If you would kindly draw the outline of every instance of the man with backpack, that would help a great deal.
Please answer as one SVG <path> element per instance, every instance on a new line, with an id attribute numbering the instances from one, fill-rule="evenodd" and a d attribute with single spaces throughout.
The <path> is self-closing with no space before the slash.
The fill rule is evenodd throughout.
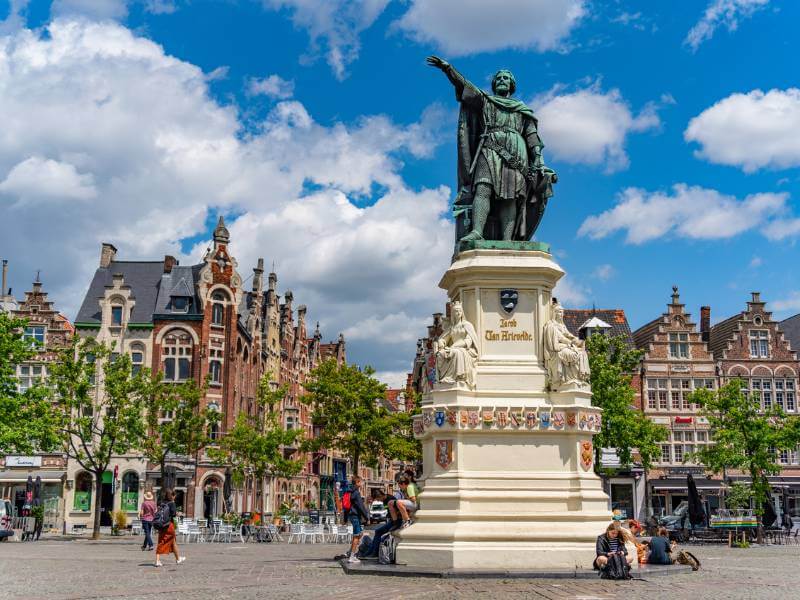
<path id="1" fill-rule="evenodd" d="M 348 562 L 354 564 L 361 563 L 357 556 L 358 547 L 363 530 L 362 521 L 369 522 L 369 515 L 359 488 L 362 484 L 362 480 L 360 476 L 354 474 L 350 488 L 344 492 L 342 499 L 342 506 L 345 518 L 352 525 L 353 531 L 350 554 Z"/>

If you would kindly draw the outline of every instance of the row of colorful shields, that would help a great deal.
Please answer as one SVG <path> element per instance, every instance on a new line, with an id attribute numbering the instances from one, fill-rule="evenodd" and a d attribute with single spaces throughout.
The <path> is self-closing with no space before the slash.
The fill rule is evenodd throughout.
<path id="1" fill-rule="evenodd" d="M 443 469 L 448 469 L 454 460 L 454 443 L 452 439 L 438 439 L 435 444 L 435 462 Z M 586 472 L 591 469 L 593 462 L 593 444 L 589 441 L 582 441 L 579 448 L 580 454 L 580 464 Z"/>
<path id="2" fill-rule="evenodd" d="M 452 427 L 475 428 L 482 426 L 505 428 L 550 429 L 561 430 L 567 428 L 575 428 L 588 431 L 599 431 L 601 427 L 601 415 L 593 413 L 552 411 L 542 411 L 503 409 L 465 410 L 447 409 L 449 410 L 423 411 L 421 417 L 413 419 L 414 433 L 420 435 L 432 427 L 442 428 L 446 424 Z"/>

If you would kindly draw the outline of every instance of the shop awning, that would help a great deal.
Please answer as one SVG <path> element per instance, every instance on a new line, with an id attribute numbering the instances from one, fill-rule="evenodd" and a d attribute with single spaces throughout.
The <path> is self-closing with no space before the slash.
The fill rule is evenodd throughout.
<path id="1" fill-rule="evenodd" d="M 657 480 L 651 480 L 653 490 L 661 490 L 665 491 L 670 490 L 683 491 L 687 491 L 687 483 L 686 478 L 667 478 L 669 479 Z M 721 486 L 722 482 L 718 480 L 711 480 L 695 478 L 695 483 L 698 490 L 718 490 Z"/>
<path id="2" fill-rule="evenodd" d="M 37 470 L 33 471 L 15 470 L 6 470 L 0 473 L 0 482 L 9 483 L 25 483 L 30 475 L 34 481 L 38 475 L 42 482 L 61 482 L 67 471 L 59 470 Z"/>

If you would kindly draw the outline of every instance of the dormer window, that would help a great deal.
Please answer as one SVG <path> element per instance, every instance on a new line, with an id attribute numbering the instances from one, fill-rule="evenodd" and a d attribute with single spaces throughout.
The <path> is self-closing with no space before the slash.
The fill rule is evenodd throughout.
<path id="1" fill-rule="evenodd" d="M 669 333 L 669 352 L 670 358 L 676 358 L 685 359 L 689 358 L 689 350 L 688 333 Z"/>
<path id="2" fill-rule="evenodd" d="M 24 339 L 28 340 L 33 347 L 40 347 L 44 345 L 45 337 L 45 326 L 29 326 L 25 328 Z"/>
<path id="3" fill-rule="evenodd" d="M 171 306 L 172 312 L 179 313 L 184 313 L 188 312 L 191 302 L 190 298 L 186 297 L 173 297 L 171 301 Z"/>
<path id="4" fill-rule="evenodd" d="M 596 316 L 594 316 L 582 324 L 578 330 L 579 338 L 584 340 L 591 338 L 591 336 L 596 334 L 601 335 L 606 335 L 611 329 L 611 325 L 610 325 Z"/>
<path id="5" fill-rule="evenodd" d="M 122 324 L 123 310 L 123 306 L 112 306 L 111 311 L 111 326 L 121 326 Z"/>

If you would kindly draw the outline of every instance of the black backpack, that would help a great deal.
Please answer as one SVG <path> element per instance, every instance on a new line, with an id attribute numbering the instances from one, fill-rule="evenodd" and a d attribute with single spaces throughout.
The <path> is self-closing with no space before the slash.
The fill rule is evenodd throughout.
<path id="1" fill-rule="evenodd" d="M 607 563 L 601 572 L 601 579 L 624 580 L 631 579 L 630 568 L 624 556 L 618 553 L 614 553 L 609 558 Z"/>
<path id="2" fill-rule="evenodd" d="M 161 530 L 167 527 L 171 521 L 170 516 L 170 508 L 168 503 L 163 503 L 159 508 L 154 517 L 152 524 L 155 529 Z"/>

